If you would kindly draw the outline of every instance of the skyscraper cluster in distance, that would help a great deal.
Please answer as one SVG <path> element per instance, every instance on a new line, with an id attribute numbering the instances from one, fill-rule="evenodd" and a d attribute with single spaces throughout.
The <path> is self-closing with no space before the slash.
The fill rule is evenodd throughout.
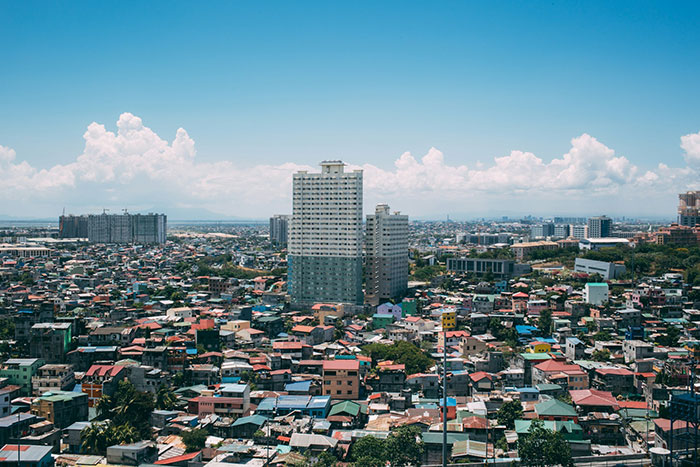
<path id="1" fill-rule="evenodd" d="M 59 217 L 59 238 L 87 238 L 90 243 L 126 243 L 149 244 L 160 244 L 165 243 L 167 235 L 167 216 L 163 214 L 133 214 L 126 212 L 119 214 L 108 214 L 104 211 L 102 214 L 78 215 L 63 215 Z"/>
<path id="2" fill-rule="evenodd" d="M 289 278 L 288 287 L 292 303 L 298 305 L 324 302 L 360 305 L 366 301 L 375 304 L 385 300 L 402 297 L 406 290 L 408 275 L 408 216 L 390 213 L 388 205 L 378 205 L 375 214 L 367 216 L 367 232 L 363 233 L 363 184 L 362 171 L 345 172 L 343 161 L 323 161 L 320 173 L 297 172 L 293 177 L 293 212 L 290 220 L 285 216 L 275 216 L 270 219 L 270 239 L 276 243 L 282 243 L 284 225 L 289 222 L 288 250 Z M 367 254 L 363 263 L 363 245 Z M 363 292 L 363 277 L 366 283 L 366 292 Z"/>

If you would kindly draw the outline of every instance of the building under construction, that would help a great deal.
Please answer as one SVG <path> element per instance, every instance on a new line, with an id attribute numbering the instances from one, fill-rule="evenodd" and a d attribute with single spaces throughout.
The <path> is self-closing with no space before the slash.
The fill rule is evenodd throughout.
<path id="1" fill-rule="evenodd" d="M 90 243 L 137 243 L 142 244 L 165 243 L 167 232 L 167 216 L 163 214 L 132 214 L 125 212 L 121 214 L 109 214 L 105 212 L 97 215 L 62 215 L 59 219 L 60 238 L 87 238 Z"/>

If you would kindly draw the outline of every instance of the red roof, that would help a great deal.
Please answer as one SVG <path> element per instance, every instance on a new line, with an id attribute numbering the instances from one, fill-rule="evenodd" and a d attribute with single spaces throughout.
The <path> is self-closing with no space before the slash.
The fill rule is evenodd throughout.
<path id="1" fill-rule="evenodd" d="M 478 371 L 480 372 L 476 372 L 469 375 L 472 380 L 475 381 L 479 381 L 485 378 L 487 378 L 492 381 L 492 377 L 489 373 L 482 371 Z"/>
<path id="2" fill-rule="evenodd" d="M 106 376 L 115 376 L 119 374 L 124 368 L 123 366 L 115 365 L 92 365 L 86 373 L 86 376 L 95 376 L 95 375 L 103 377 Z"/>
<path id="3" fill-rule="evenodd" d="M 197 452 L 188 453 L 178 456 L 176 456 L 156 461 L 155 460 L 155 464 L 160 465 L 167 465 L 177 463 L 183 461 L 187 461 L 195 458 L 202 451 L 195 451 Z"/>
<path id="4" fill-rule="evenodd" d="M 620 408 L 618 402 L 610 392 L 591 389 L 587 389 L 583 390 L 569 390 L 573 404 L 584 406 L 599 406 L 612 407 L 616 409 Z"/>
<path id="5" fill-rule="evenodd" d="M 294 350 L 302 348 L 303 344 L 302 342 L 294 341 L 277 341 L 273 343 L 273 349 L 278 350 L 289 350 L 294 349 Z"/>
<path id="6" fill-rule="evenodd" d="M 323 360 L 323 370 L 359 370 L 359 361 L 352 359 L 343 359 L 339 360 Z"/>
<path id="7" fill-rule="evenodd" d="M 599 368 L 594 371 L 603 375 L 620 375 L 622 376 L 631 375 L 635 374 L 633 372 L 627 369 L 621 368 Z"/>

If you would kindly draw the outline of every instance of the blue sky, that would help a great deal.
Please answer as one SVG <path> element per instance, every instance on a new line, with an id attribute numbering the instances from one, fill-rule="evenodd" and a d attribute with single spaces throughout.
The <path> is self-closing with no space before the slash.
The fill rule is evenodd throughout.
<path id="1" fill-rule="evenodd" d="M 649 215 L 674 214 L 676 192 L 696 184 L 695 134 L 700 132 L 700 93 L 696 92 L 700 66 L 699 2 L 186 2 L 0 2 L 0 146 L 13 153 L 10 168 L 0 169 L 2 179 L 28 180 L 33 189 L 0 191 L 16 208 L 0 209 L 0 214 L 34 213 L 48 216 L 66 206 L 75 212 L 109 206 L 199 209 L 243 217 L 289 210 L 288 169 L 315 165 L 324 158 L 339 158 L 366 169 L 367 202 L 387 201 L 416 216 L 481 215 L 487 212 L 537 214 L 590 210 L 591 192 L 579 186 L 479 187 L 477 182 L 512 184 L 512 179 L 486 178 L 479 170 L 495 167 L 494 158 L 510 156 L 514 150 L 533 154 L 547 164 L 577 148 L 571 139 L 586 134 L 615 153 L 604 157 L 624 157 L 633 176 L 597 183 L 593 204 L 609 207 L 611 214 L 645 215 L 633 201 L 640 196 L 652 194 L 661 201 L 644 206 Z M 184 196 L 182 186 L 156 179 L 157 170 L 139 167 L 150 156 L 143 140 L 137 145 L 141 158 L 119 153 L 120 141 L 88 151 L 83 134 L 93 121 L 114 133 L 123 113 L 138 117 L 152 145 L 170 144 L 182 127 L 196 149 L 182 157 L 197 168 L 182 171 L 198 178 L 199 191 Z M 407 151 L 419 162 L 434 147 L 444 156 L 443 168 L 427 171 L 465 174 L 451 186 L 439 178 L 417 190 L 396 180 L 404 175 L 394 164 Z M 84 167 L 109 154 L 119 161 L 114 174 L 101 178 Z M 265 194 L 245 186 L 251 176 L 266 180 L 267 166 L 276 168 Z M 229 177 L 203 186 L 201 179 L 228 172 Z M 136 165 L 127 177 L 119 171 L 126 158 Z M 659 162 L 681 172 L 659 173 Z M 649 170 L 659 177 L 653 180 L 638 180 Z M 393 191 L 376 180 L 394 180 Z M 152 192 L 136 185 L 148 179 Z M 681 149 L 681 136 L 691 136 Z"/>

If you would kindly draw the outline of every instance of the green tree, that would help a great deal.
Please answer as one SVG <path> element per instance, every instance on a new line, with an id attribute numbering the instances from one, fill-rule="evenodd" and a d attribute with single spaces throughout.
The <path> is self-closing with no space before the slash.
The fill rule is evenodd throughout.
<path id="1" fill-rule="evenodd" d="M 314 467 L 333 467 L 337 464 L 338 460 L 334 454 L 329 451 L 324 451 L 319 454 L 316 460 L 312 465 Z"/>
<path id="2" fill-rule="evenodd" d="M 208 436 L 206 430 L 197 428 L 187 431 L 183 431 L 181 434 L 181 438 L 186 447 L 186 452 L 193 452 L 198 451 L 204 448 L 206 440 Z"/>
<path id="3" fill-rule="evenodd" d="M 385 457 L 390 463 L 392 467 L 399 467 L 421 465 L 425 452 L 425 447 L 421 437 L 421 432 L 419 428 L 415 426 L 401 426 L 392 431 L 384 442 L 384 447 Z"/>
<path id="4" fill-rule="evenodd" d="M 175 394 L 165 385 L 161 385 L 158 390 L 156 394 L 155 408 L 161 410 L 171 410 L 176 407 L 177 402 L 177 398 Z"/>
<path id="5" fill-rule="evenodd" d="M 81 452 L 89 454 L 100 454 L 106 450 L 104 432 L 106 428 L 104 423 L 93 423 L 81 430 Z"/>
<path id="6" fill-rule="evenodd" d="M 593 361 L 602 362 L 606 362 L 610 360 L 611 354 L 609 350 L 607 349 L 602 349 L 600 350 L 595 350 L 592 354 L 592 359 Z"/>
<path id="7" fill-rule="evenodd" d="M 386 461 L 384 455 L 384 441 L 373 436 L 365 436 L 352 443 L 350 447 L 349 459 L 359 465 L 366 465 L 361 461 L 369 459 L 374 459 L 378 462 L 385 463 Z"/>
<path id="8" fill-rule="evenodd" d="M 680 335 L 680 331 L 677 327 L 673 326 L 666 327 L 666 332 L 659 335 L 656 339 L 656 343 L 663 346 L 674 347 L 678 346 Z"/>
<path id="9" fill-rule="evenodd" d="M 550 335 L 552 328 L 552 310 L 546 309 L 542 311 L 538 320 L 538 329 L 545 335 Z"/>
<path id="10" fill-rule="evenodd" d="M 542 420 L 533 420 L 527 435 L 520 437 L 518 444 L 518 449 L 521 460 L 524 465 L 540 467 L 558 466 L 571 467 L 574 465 L 572 460 L 570 446 L 560 433 L 545 429 Z"/>
<path id="11" fill-rule="evenodd" d="M 391 360 L 396 363 L 405 365 L 406 374 L 412 374 L 422 372 L 434 364 L 433 360 L 429 357 L 417 346 L 407 341 L 399 341 L 390 345 L 375 343 L 367 345 L 362 349 L 362 353 L 371 357 L 374 363 L 385 360 Z"/>
<path id="12" fill-rule="evenodd" d="M 523 414 L 523 408 L 521 403 L 518 399 L 506 402 L 498 409 L 497 418 L 499 424 L 506 426 L 508 430 L 513 430 L 515 426 L 515 420 L 522 418 Z"/>

